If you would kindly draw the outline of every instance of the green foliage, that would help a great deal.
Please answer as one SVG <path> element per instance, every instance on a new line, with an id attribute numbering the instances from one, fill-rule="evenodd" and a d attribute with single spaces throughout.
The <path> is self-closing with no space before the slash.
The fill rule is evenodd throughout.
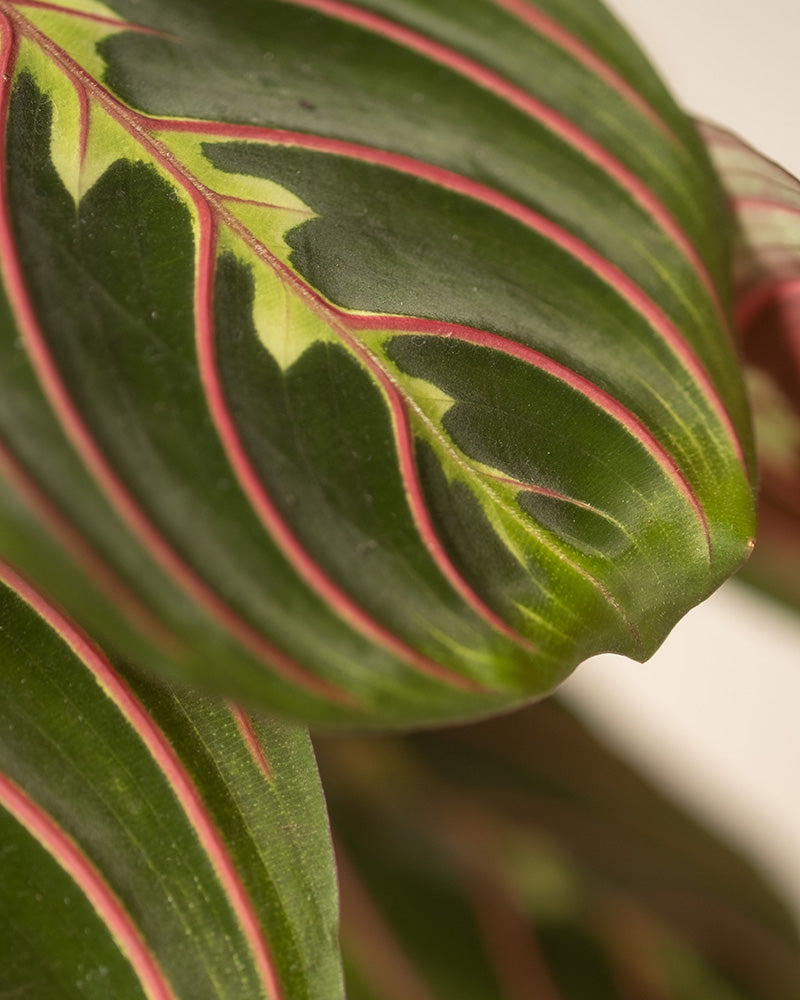
<path id="1" fill-rule="evenodd" d="M 389 16 L 338 4 L 273 2 L 229 15 L 218 3 L 134 6 L 79 5 L 75 12 L 11 3 L 6 10 L 5 218 L 8 380 L 15 398 L 0 427 L 9 457 L 59 511 L 83 547 L 66 546 L 48 517 L 34 519 L 16 482 L 5 501 L 6 557 L 35 578 L 103 643 L 152 673 L 194 682 L 313 723 L 417 724 L 483 714 L 548 692 L 584 657 L 608 649 L 646 658 L 683 613 L 707 595 L 744 560 L 754 531 L 748 417 L 725 314 L 727 240 L 716 221 L 722 196 L 695 134 L 645 68 L 609 65 L 612 119 L 602 121 L 580 96 L 593 67 L 582 48 L 593 18 L 623 50 L 634 48 L 597 8 L 587 25 L 564 24 L 573 46 L 487 0 L 480 0 L 481 39 L 463 15 L 440 16 L 427 28 L 425 10 L 401 6 Z M 563 70 L 562 86 L 522 62 L 526 45 L 543 46 Z M 222 86 L 217 77 L 235 58 L 240 70 Z M 633 85 L 647 93 L 643 108 L 627 94 Z M 505 41 L 487 49 L 487 30 Z"/>
<path id="2" fill-rule="evenodd" d="M 796 938 L 783 911 L 749 868 L 643 786 L 559 710 L 549 706 L 437 735 L 340 739 L 321 744 L 340 854 L 344 949 L 339 957 L 334 854 L 307 726 L 393 728 L 475 719 L 548 695 L 584 657 L 609 649 L 645 660 L 681 616 L 737 569 L 753 547 L 755 465 L 748 407 L 729 315 L 735 301 L 740 331 L 793 300 L 794 257 L 741 206 L 769 202 L 782 227 L 800 202 L 793 184 L 728 138 L 707 132 L 728 196 L 699 136 L 623 30 L 595 0 L 371 0 L 242 0 L 233 6 L 214 0 L 0 0 L 0 735 L 1 995 L 42 998 L 337 1000 L 411 1000 L 644 997 L 791 999 L 800 980 Z M 757 349 L 769 461 L 794 454 L 791 391 Z"/>

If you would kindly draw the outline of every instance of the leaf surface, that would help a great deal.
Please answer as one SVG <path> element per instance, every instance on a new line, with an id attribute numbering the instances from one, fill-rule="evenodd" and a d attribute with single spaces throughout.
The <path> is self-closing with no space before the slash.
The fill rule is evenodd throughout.
<path id="1" fill-rule="evenodd" d="M 645 659 L 680 616 L 714 589 L 745 558 L 753 531 L 746 406 L 727 326 L 728 264 L 721 195 L 699 140 L 619 26 L 596 4 L 475 0 L 459 7 L 402 0 L 369 5 L 320 0 L 220 3 L 82 2 L 63 4 L 2 0 L 2 314 L 0 430 L 2 553 L 36 579 L 108 646 L 152 670 L 213 685 L 247 701 L 324 722 L 417 723 L 475 715 L 547 692 L 584 657 L 609 648 Z"/>
<path id="2" fill-rule="evenodd" d="M 701 130 L 727 192 L 736 228 L 735 284 L 737 329 L 747 369 L 747 375 L 756 428 L 760 478 L 758 541 L 752 563 L 745 574 L 746 578 L 798 607 L 800 601 L 800 181 L 729 132 L 705 123 Z"/>
<path id="3" fill-rule="evenodd" d="M 85 635 L 5 564 L 0 569 L 0 659 L 0 843 L 0 994 L 11 997 L 179 1000 L 262 998 L 269 1000 L 337 1000 L 343 996 L 337 942 L 337 896 L 327 820 L 312 750 L 305 731 L 291 725 L 256 720 L 237 708 L 195 695 L 165 691 L 110 663 Z"/>

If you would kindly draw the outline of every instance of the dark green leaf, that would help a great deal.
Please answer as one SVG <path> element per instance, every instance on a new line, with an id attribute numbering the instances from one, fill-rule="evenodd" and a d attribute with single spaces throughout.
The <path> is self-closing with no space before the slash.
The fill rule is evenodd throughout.
<path id="1" fill-rule="evenodd" d="M 6 566 L 0 568 L 0 918 L 0 993 L 3 997 L 114 1000 L 222 1000 L 336 1000 L 342 996 L 337 939 L 337 898 L 326 816 L 312 751 L 304 731 L 284 724 L 254 720 L 235 707 L 192 695 L 161 690 L 128 671 L 120 671 L 71 623 Z"/>
<path id="2" fill-rule="evenodd" d="M 0 305 L 0 549 L 112 649 L 152 671 L 204 683 L 251 703 L 324 722 L 419 723 L 486 713 L 550 691 L 584 656 L 610 649 L 645 659 L 684 612 L 711 592 L 745 558 L 753 532 L 748 417 L 727 325 L 728 253 L 720 191 L 697 137 L 622 30 L 596 2 L 475 0 L 461 4 L 400 0 L 352 5 L 334 0 L 78 1 L 67 5 L 1 1 L 0 10 L 2 147 L 0 258 L 5 299 Z"/>

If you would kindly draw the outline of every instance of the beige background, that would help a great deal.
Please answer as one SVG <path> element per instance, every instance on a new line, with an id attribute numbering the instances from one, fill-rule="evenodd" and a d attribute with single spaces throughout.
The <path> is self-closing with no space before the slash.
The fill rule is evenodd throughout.
<path id="1" fill-rule="evenodd" d="M 566 688 L 568 695 L 607 736 L 641 761 L 656 779 L 748 850 L 762 869 L 784 888 L 800 918 L 800 620 L 737 585 L 729 584 L 681 623 L 655 658 L 644 666 L 614 657 L 599 657 L 581 666 Z M 680 100 L 692 112 L 725 125 L 800 176 L 800 133 L 796 105 L 800 74 L 800 2 L 794 0 L 607 0 L 609 6 L 638 38 Z"/>

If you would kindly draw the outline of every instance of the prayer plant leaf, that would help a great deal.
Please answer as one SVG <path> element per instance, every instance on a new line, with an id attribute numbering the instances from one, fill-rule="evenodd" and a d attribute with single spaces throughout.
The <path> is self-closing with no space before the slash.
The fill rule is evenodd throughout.
<path id="1" fill-rule="evenodd" d="M 760 478 L 759 531 L 754 557 L 745 578 L 800 608 L 800 181 L 729 132 L 705 123 L 701 130 L 728 196 L 736 228 L 735 281 L 736 323 L 747 368 L 747 377 L 756 428 Z"/>
<path id="2" fill-rule="evenodd" d="M 584 657 L 605 650 L 649 657 L 679 617 L 718 586 L 746 557 L 753 531 L 748 416 L 726 316 L 729 262 L 721 192 L 693 126 L 675 106 L 626 34 L 594 0 L 439 0 L 239 0 L 0 1 L 1 190 L 0 551 L 126 661 L 319 723 L 415 724 L 475 716 L 548 692 Z"/>
<path id="3" fill-rule="evenodd" d="M 794 1000 L 800 981 L 800 942 L 783 904 L 747 862 L 671 804 L 611 753 L 552 698 L 531 708 L 474 725 L 408 736 L 330 736 L 315 742 L 328 801 L 340 874 L 343 954 L 349 1000 L 743 1000 Z"/>
<path id="4" fill-rule="evenodd" d="M 343 1000 L 337 933 L 337 894 L 327 819 L 313 753 L 306 732 L 294 725 L 256 720 L 232 705 L 191 694 L 172 693 L 115 666 L 68 619 L 4 564 L 0 583 L 0 845 L 0 996 L 57 1000 L 223 1000 Z"/>

